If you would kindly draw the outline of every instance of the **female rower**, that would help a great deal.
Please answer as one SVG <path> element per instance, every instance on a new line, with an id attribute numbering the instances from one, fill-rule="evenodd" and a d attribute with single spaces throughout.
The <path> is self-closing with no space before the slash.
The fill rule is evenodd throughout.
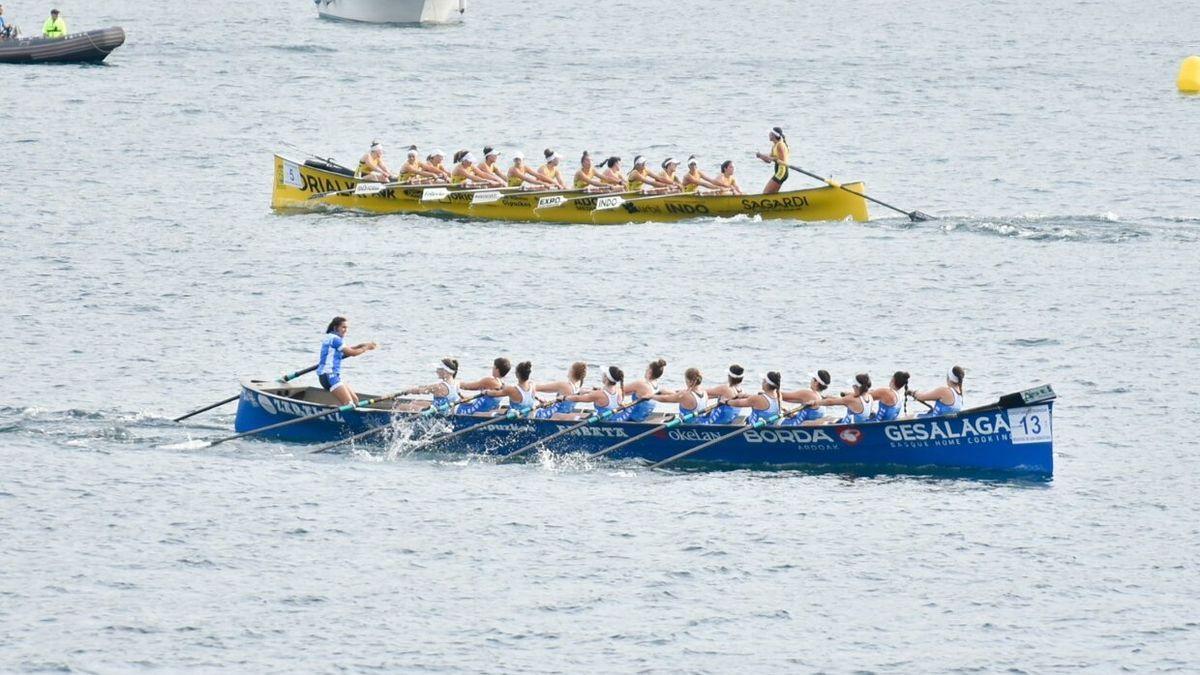
<path id="1" fill-rule="evenodd" d="M 719 191 L 721 188 L 717 185 L 705 174 L 699 168 L 697 156 L 692 155 L 688 159 L 687 164 L 688 170 L 682 180 L 683 192 L 695 192 L 701 188 L 708 190 Z"/>
<path id="2" fill-rule="evenodd" d="M 685 370 L 685 380 L 686 388 L 675 392 L 666 392 L 655 394 L 652 398 L 656 401 L 678 404 L 680 416 L 695 415 L 687 420 L 693 424 L 703 424 L 707 423 L 708 394 L 702 386 L 703 377 L 699 369 L 693 367 Z"/>
<path id="3" fill-rule="evenodd" d="M 401 395 L 427 394 L 433 397 L 432 402 L 420 401 L 412 401 L 398 409 L 411 411 L 418 411 L 426 409 L 432 406 L 443 409 L 455 404 L 462 399 L 456 379 L 459 366 L 457 359 L 443 358 L 435 366 L 435 372 L 440 381 L 433 384 L 409 388 L 402 391 Z"/>
<path id="4" fill-rule="evenodd" d="M 436 179 L 440 176 L 433 171 L 426 169 L 424 165 L 419 159 L 417 147 L 414 145 L 408 148 L 406 161 L 400 168 L 400 181 L 408 183 L 413 183 L 426 182 L 432 179 Z"/>
<path id="5" fill-rule="evenodd" d="M 765 163 L 774 163 L 774 171 L 763 190 L 762 194 L 773 194 L 779 192 L 782 185 L 787 179 L 789 173 L 788 164 L 790 160 L 790 150 L 781 127 L 776 126 L 769 131 L 769 139 L 772 144 L 770 154 L 756 153 L 757 157 Z"/>
<path id="6" fill-rule="evenodd" d="M 366 342 L 351 346 L 344 343 L 344 338 L 348 331 L 348 320 L 341 316 L 335 316 L 328 325 L 324 338 L 321 343 L 318 363 L 316 372 L 322 387 L 333 395 L 340 404 L 358 403 L 359 399 L 350 386 L 341 380 L 341 363 L 344 358 L 357 356 L 377 348 L 376 342 Z"/>
<path id="7" fill-rule="evenodd" d="M 587 365 L 583 362 L 575 362 L 569 367 L 566 380 L 540 384 L 536 388 L 536 392 L 555 394 L 560 401 L 554 406 L 537 411 L 537 417 L 544 419 L 560 419 L 574 416 L 576 403 L 567 398 L 579 394 L 587 374 Z"/>
<path id="8" fill-rule="evenodd" d="M 501 153 L 497 150 L 490 146 L 485 146 L 483 150 L 484 161 L 475 167 L 477 175 L 490 184 L 499 187 L 505 186 L 504 171 L 498 165 L 498 160 Z"/>
<path id="9" fill-rule="evenodd" d="M 630 189 L 628 182 L 621 170 L 621 161 L 619 157 L 613 156 L 604 160 L 599 166 L 601 170 L 597 177 L 607 186 L 612 186 L 624 191 Z"/>
<path id="10" fill-rule="evenodd" d="M 658 181 L 664 192 L 677 192 L 681 190 L 682 186 L 676 176 L 676 172 L 679 162 L 672 157 L 668 157 L 661 164 L 662 169 L 661 173 L 654 173 L 650 174 Z"/>
<path id="11" fill-rule="evenodd" d="M 540 402 L 536 397 L 536 387 L 530 380 L 532 365 L 530 361 L 523 361 L 516 366 L 515 371 L 517 383 L 483 391 L 484 396 L 491 397 L 497 399 L 505 397 L 509 398 L 509 411 L 515 413 L 521 417 L 527 417 L 537 407 Z"/>
<path id="12" fill-rule="evenodd" d="M 584 151 L 581 156 L 580 163 L 581 167 L 574 176 L 574 188 L 579 189 L 602 188 L 607 187 L 606 183 L 597 176 L 593 164 L 589 151 Z"/>
<path id="13" fill-rule="evenodd" d="M 827 389 L 832 379 L 828 371 L 822 369 L 811 373 L 809 388 L 783 393 L 782 398 L 785 402 L 801 403 L 807 406 L 800 412 L 784 421 L 783 425 L 788 426 L 800 425 L 804 422 L 816 420 L 823 418 L 824 414 L 820 407 L 814 407 L 815 402 L 822 398 L 821 393 Z"/>
<path id="14" fill-rule="evenodd" d="M 655 410 L 654 396 L 659 393 L 660 388 L 659 381 L 665 371 L 666 361 L 660 358 L 653 361 L 648 365 L 643 377 L 624 388 L 625 393 L 632 395 L 632 400 L 638 403 L 625 411 L 613 419 L 621 421 L 640 422 L 646 420 Z"/>
<path id="15" fill-rule="evenodd" d="M 706 395 L 710 397 L 716 397 L 720 403 L 707 417 L 705 421 L 710 424 L 731 424 L 736 418 L 739 412 L 727 402 L 732 399 L 743 397 L 745 394 L 741 387 L 745 372 L 743 367 L 734 363 L 727 369 L 727 383 L 706 389 Z"/>
<path id="16" fill-rule="evenodd" d="M 934 417 L 952 414 L 961 410 L 963 403 L 963 380 L 965 376 L 965 370 L 956 364 L 947 372 L 945 385 L 926 391 L 911 391 L 907 394 L 916 400 L 926 402 L 933 401 L 933 408 L 917 417 Z"/>
<path id="17" fill-rule="evenodd" d="M 506 173 L 508 187 L 521 187 L 527 185 L 538 188 L 547 188 L 555 186 L 552 182 L 533 170 L 525 163 L 523 153 L 517 152 L 513 155 L 512 164 Z"/>
<path id="18" fill-rule="evenodd" d="M 626 179 L 628 190 L 637 192 L 648 191 L 658 188 L 666 188 L 670 185 L 661 181 L 646 167 L 646 158 L 638 154 L 633 161 L 633 166 Z"/>
<path id="19" fill-rule="evenodd" d="M 478 172 L 475 167 L 475 156 L 468 151 L 460 151 L 455 154 L 455 166 L 451 174 L 451 184 L 466 187 L 475 187 L 486 186 L 491 184 L 487 177 Z"/>
<path id="20" fill-rule="evenodd" d="M 871 387 L 871 380 L 868 374 L 861 373 L 856 375 L 854 379 L 847 382 L 852 388 L 851 392 L 835 397 L 823 397 L 812 405 L 822 406 L 841 405 L 846 407 L 846 415 L 836 420 L 825 421 L 826 424 L 860 424 L 871 420 L 871 400 L 869 394 Z"/>
<path id="21" fill-rule="evenodd" d="M 591 403 L 597 415 L 604 416 L 611 416 L 612 412 L 619 408 L 624 397 L 623 387 L 624 375 L 623 370 L 611 365 L 602 372 L 602 387 L 591 391 L 567 396 L 565 401 L 579 403 Z"/>
<path id="22" fill-rule="evenodd" d="M 720 166 L 720 174 L 712 180 L 713 184 L 717 186 L 723 194 L 739 195 L 744 194 L 734 175 L 734 165 L 732 160 L 726 160 Z"/>
<path id="23" fill-rule="evenodd" d="M 869 392 L 870 397 L 878 403 L 877 408 L 870 420 L 874 421 L 890 421 L 899 418 L 902 409 L 903 397 L 902 391 L 907 389 L 909 373 L 902 371 L 896 371 L 889 382 L 889 386 L 874 389 Z"/>
<path id="24" fill-rule="evenodd" d="M 393 175 L 383 159 L 383 148 L 379 140 L 374 140 L 371 145 L 368 152 L 361 157 L 355 173 L 355 177 L 365 181 L 388 182 L 392 179 Z"/>
<path id="25" fill-rule="evenodd" d="M 499 357 L 494 360 L 490 376 L 475 381 L 459 383 L 460 390 L 475 391 L 484 391 L 500 389 L 507 385 L 504 380 L 511 368 L 511 363 L 507 358 Z M 489 412 L 493 411 L 499 407 L 499 398 L 488 395 L 484 395 L 458 407 L 459 414 L 472 414 Z"/>
<path id="26" fill-rule="evenodd" d="M 445 153 L 440 150 L 436 150 L 426 157 L 426 162 L 421 164 L 422 170 L 427 172 L 436 180 L 448 182 L 452 179 L 450 173 L 443 165 Z"/>
<path id="27" fill-rule="evenodd" d="M 561 174 L 559 167 L 561 159 L 552 149 L 545 149 L 543 153 L 545 160 L 543 166 L 538 169 L 538 173 L 550 184 L 559 189 L 567 189 L 567 185 Z"/>
<path id="28" fill-rule="evenodd" d="M 781 413 L 781 391 L 782 381 L 781 374 L 776 371 L 769 371 L 762 377 L 762 390 L 757 394 L 735 398 L 728 401 L 729 405 L 736 408 L 750 408 L 751 411 L 745 423 L 752 426 L 758 423 L 769 424 L 775 422 L 771 419 Z"/>

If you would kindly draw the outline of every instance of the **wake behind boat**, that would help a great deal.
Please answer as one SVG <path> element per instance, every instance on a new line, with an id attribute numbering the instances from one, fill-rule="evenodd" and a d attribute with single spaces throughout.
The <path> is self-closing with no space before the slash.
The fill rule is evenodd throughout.
<path id="1" fill-rule="evenodd" d="M 125 42 L 125 33 L 121 27 L 110 27 L 102 29 L 70 34 L 60 38 L 21 38 L 0 40 L 0 63 L 99 63 Z"/>
<path id="2" fill-rule="evenodd" d="M 460 432 L 490 420 L 495 422 L 437 444 L 438 451 L 500 455 L 545 438 L 548 451 L 563 453 L 597 452 L 622 441 L 632 441 L 609 457 L 661 462 L 705 443 L 714 444 L 680 461 L 681 466 L 717 468 L 857 467 L 906 473 L 934 470 L 998 472 L 1047 477 L 1053 475 L 1052 412 L 1055 393 L 1048 385 L 1003 396 L 994 403 L 938 417 L 817 426 L 763 426 L 750 429 L 738 424 L 686 424 L 676 415 L 655 414 L 643 422 L 616 422 L 601 420 L 581 426 L 568 420 L 512 417 L 505 408 L 483 414 L 449 414 L 433 418 L 401 410 L 411 400 L 383 401 L 340 412 L 335 397 L 322 388 L 292 386 L 253 380 L 243 383 L 234 426 L 240 434 L 280 424 L 256 436 L 297 443 L 328 443 L 387 425 L 410 428 L 415 440 L 433 439 L 448 426 Z M 717 440 L 739 429 L 746 432 L 722 442 Z M 364 400 L 381 398 L 364 394 Z"/>

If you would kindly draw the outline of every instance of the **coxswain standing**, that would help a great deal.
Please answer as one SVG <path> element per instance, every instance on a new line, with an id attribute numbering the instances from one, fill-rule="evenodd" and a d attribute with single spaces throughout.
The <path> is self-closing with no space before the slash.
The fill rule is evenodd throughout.
<path id="1" fill-rule="evenodd" d="M 351 346 L 345 344 L 344 339 L 348 331 L 348 320 L 344 317 L 338 316 L 333 318 L 327 327 L 325 336 L 321 343 L 318 363 L 316 372 L 323 388 L 333 394 L 340 404 L 344 405 L 358 402 L 358 396 L 341 378 L 341 365 L 343 358 L 357 356 L 378 348 L 376 342 L 366 342 Z"/>
<path id="2" fill-rule="evenodd" d="M 773 194 L 778 193 L 789 174 L 788 164 L 790 160 L 790 150 L 781 127 L 775 126 L 769 133 L 769 139 L 772 144 L 770 154 L 756 153 L 756 157 L 765 163 L 774 164 L 774 171 L 763 190 L 762 194 Z"/>

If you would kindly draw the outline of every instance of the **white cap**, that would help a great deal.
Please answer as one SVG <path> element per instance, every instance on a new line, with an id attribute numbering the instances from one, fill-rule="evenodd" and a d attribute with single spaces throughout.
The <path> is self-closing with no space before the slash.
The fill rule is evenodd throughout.
<path id="1" fill-rule="evenodd" d="M 372 151 L 378 151 L 382 152 L 383 148 L 382 144 L 377 140 L 372 142 L 370 149 Z"/>
<path id="2" fill-rule="evenodd" d="M 485 148 L 485 157 L 493 155 L 498 156 L 503 153 L 498 149 L 492 148 Z"/>
<path id="3" fill-rule="evenodd" d="M 558 153 L 551 153 L 551 155 L 545 159 L 547 163 L 559 160 L 560 159 L 559 155 L 556 154 Z"/>
<path id="4" fill-rule="evenodd" d="M 476 160 L 474 156 L 471 152 L 468 152 L 460 158 L 460 162 L 467 161 L 474 163 Z"/>
<path id="5" fill-rule="evenodd" d="M 646 162 L 646 158 L 641 155 L 636 155 L 633 161 L 633 166 L 644 165 Z"/>
<path id="6" fill-rule="evenodd" d="M 412 146 L 408 149 L 407 154 L 409 156 L 416 156 L 418 155 L 418 151 L 416 147 L 417 146 Z"/>
<path id="7" fill-rule="evenodd" d="M 432 156 L 436 156 L 445 157 L 446 156 L 445 152 L 439 149 L 435 149 L 430 155 L 432 158 Z"/>
<path id="8" fill-rule="evenodd" d="M 514 160 L 524 160 L 524 155 L 522 152 L 518 151 L 512 154 L 513 161 Z"/>
<path id="9" fill-rule="evenodd" d="M 696 165 L 698 164 L 698 160 L 696 156 L 692 155 L 688 158 L 687 162 L 688 166 Z"/>

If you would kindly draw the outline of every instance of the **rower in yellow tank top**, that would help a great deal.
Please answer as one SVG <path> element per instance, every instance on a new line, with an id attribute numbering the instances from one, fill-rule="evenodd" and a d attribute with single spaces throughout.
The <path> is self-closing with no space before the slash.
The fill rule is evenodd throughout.
<path id="1" fill-rule="evenodd" d="M 575 173 L 573 185 L 575 189 L 585 189 L 591 187 L 605 187 L 605 183 L 595 176 L 594 167 L 589 153 L 586 150 L 582 155 L 580 160 L 581 168 Z"/>
<path id="2" fill-rule="evenodd" d="M 699 163 L 697 157 L 693 155 L 688 158 L 687 164 L 688 170 L 682 181 L 683 185 L 683 191 L 689 193 L 694 193 L 701 188 L 708 190 L 720 191 L 721 187 L 715 183 L 699 169 Z"/>
<path id="3" fill-rule="evenodd" d="M 560 172 L 559 166 L 561 159 L 552 149 L 546 149 L 543 153 L 545 160 L 545 164 L 539 168 L 537 172 L 549 186 L 560 189 L 567 189 L 567 185 Z"/>
<path id="4" fill-rule="evenodd" d="M 669 157 L 661 163 L 662 172 L 654 176 L 665 190 L 669 192 L 674 191 L 678 191 L 682 188 L 675 174 L 679 163 L 675 158 Z"/>

